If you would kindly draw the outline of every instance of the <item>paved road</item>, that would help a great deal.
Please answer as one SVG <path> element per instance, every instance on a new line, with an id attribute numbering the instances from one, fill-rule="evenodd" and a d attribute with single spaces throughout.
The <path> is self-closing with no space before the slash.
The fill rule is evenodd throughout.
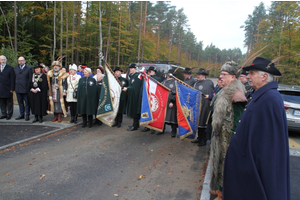
<path id="1" fill-rule="evenodd" d="M 1 199 L 118 199 L 128 199 L 132 200 L 151 199 L 197 199 L 200 195 L 203 178 L 202 171 L 205 167 L 206 158 L 206 147 L 200 148 L 186 141 L 182 141 L 177 138 L 171 138 L 169 126 L 165 135 L 152 135 L 148 132 L 143 134 L 139 131 L 127 132 L 126 127 L 132 121 L 125 117 L 124 127 L 118 128 L 111 128 L 105 125 L 90 128 L 70 127 L 62 131 L 20 145 L 14 148 L 7 149 L 0 152 L 0 189 Z M 2 125 L 1 129 L 4 130 L 7 125 Z"/>

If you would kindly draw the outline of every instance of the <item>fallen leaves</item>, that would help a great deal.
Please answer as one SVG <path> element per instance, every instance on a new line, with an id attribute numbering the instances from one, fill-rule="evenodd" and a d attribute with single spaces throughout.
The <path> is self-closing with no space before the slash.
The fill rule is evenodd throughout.
<path id="1" fill-rule="evenodd" d="M 11 183 L 15 182 L 15 179 L 13 179 L 8 182 Z"/>
<path id="2" fill-rule="evenodd" d="M 45 174 L 41 174 L 40 176 L 40 180 L 41 180 L 45 177 L 47 176 Z"/>
<path id="3" fill-rule="evenodd" d="M 118 194 L 114 194 L 115 198 L 116 197 L 120 196 Z"/>
<path id="4" fill-rule="evenodd" d="M 6 176 L 7 176 L 11 175 L 7 173 Z"/>

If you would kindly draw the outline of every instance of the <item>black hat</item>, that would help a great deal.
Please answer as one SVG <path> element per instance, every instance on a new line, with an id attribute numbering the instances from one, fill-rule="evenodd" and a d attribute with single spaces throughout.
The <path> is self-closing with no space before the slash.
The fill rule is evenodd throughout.
<path id="1" fill-rule="evenodd" d="M 44 68 L 42 65 L 38 64 L 34 66 L 34 70 L 36 68 Z"/>
<path id="2" fill-rule="evenodd" d="M 115 71 L 119 71 L 123 72 L 123 71 L 120 67 L 116 67 L 114 70 L 115 73 Z"/>
<path id="3" fill-rule="evenodd" d="M 147 70 L 147 72 L 151 70 L 156 72 L 156 68 L 154 66 L 150 66 Z"/>
<path id="4" fill-rule="evenodd" d="M 173 75 L 174 74 L 174 70 L 173 69 L 169 69 L 168 72 L 164 73 L 167 74 L 172 74 Z"/>
<path id="5" fill-rule="evenodd" d="M 281 76 L 281 72 L 276 68 L 275 69 L 275 64 L 270 60 L 260 57 L 256 57 L 251 65 L 243 68 L 244 70 L 248 71 L 252 69 L 254 69 L 266 72 L 273 75 L 277 76 Z"/>
<path id="6" fill-rule="evenodd" d="M 247 75 L 250 73 L 244 69 L 241 71 L 241 74 L 248 76 Z"/>
<path id="7" fill-rule="evenodd" d="M 131 64 L 130 63 L 129 68 L 136 68 L 136 64 Z"/>
<path id="8" fill-rule="evenodd" d="M 183 72 L 184 73 L 188 74 L 192 74 L 192 72 L 191 68 L 185 68 Z"/>
<path id="9" fill-rule="evenodd" d="M 81 68 L 87 68 L 87 64 L 83 64 L 82 63 Z"/>
<path id="10" fill-rule="evenodd" d="M 197 75 L 200 74 L 204 75 L 208 75 L 207 71 L 204 69 L 202 68 L 201 67 L 197 73 Z"/>

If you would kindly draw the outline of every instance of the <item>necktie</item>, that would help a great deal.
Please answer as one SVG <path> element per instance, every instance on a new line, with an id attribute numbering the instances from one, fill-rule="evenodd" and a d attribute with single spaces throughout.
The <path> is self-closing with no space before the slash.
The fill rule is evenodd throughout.
<path id="1" fill-rule="evenodd" d="M 3 65 L 1 65 L 1 73 L 3 70 Z"/>

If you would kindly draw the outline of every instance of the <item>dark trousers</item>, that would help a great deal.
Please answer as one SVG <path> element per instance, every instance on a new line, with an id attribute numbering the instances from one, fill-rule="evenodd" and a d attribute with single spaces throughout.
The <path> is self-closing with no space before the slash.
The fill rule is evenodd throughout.
<path id="1" fill-rule="evenodd" d="M 13 114 L 13 98 L 0 98 L 0 106 L 2 114 L 2 116 L 6 116 L 11 117 Z"/>
<path id="2" fill-rule="evenodd" d="M 139 128 L 139 118 L 134 118 L 133 123 L 133 127 L 135 128 Z"/>
<path id="3" fill-rule="evenodd" d="M 19 106 L 19 108 L 20 116 L 24 116 L 24 114 L 27 116 L 31 115 L 30 114 L 30 108 L 28 100 L 28 94 L 26 93 L 16 93 L 17 99 Z M 25 106 L 24 104 L 25 101 Z"/>
<path id="4" fill-rule="evenodd" d="M 76 116 L 77 112 L 77 102 L 68 102 L 69 107 L 70 105 L 70 110 L 71 116 Z"/>
<path id="5" fill-rule="evenodd" d="M 116 118 L 115 119 L 116 122 L 120 124 L 122 123 L 123 116 L 122 112 L 121 114 L 117 114 Z"/>
<path id="6" fill-rule="evenodd" d="M 198 128 L 198 140 L 201 142 L 206 142 L 207 139 L 205 130 L 207 129 L 205 128 Z"/>

